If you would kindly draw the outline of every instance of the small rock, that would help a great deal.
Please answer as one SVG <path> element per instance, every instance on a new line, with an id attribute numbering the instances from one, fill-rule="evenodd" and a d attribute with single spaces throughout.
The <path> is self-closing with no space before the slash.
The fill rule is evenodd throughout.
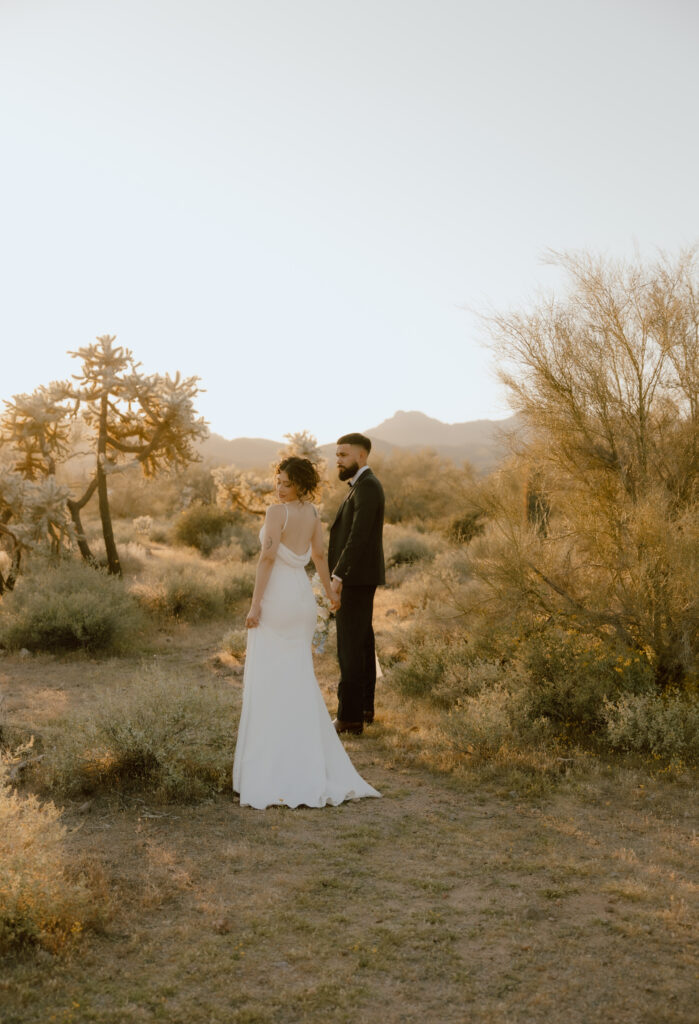
<path id="1" fill-rule="evenodd" d="M 86 814 L 90 812 L 92 807 L 92 802 L 89 800 L 82 803 L 77 809 L 78 814 Z"/>
<path id="2" fill-rule="evenodd" d="M 26 648 L 22 648 L 19 652 L 19 657 L 23 659 L 30 657 L 30 651 Z"/>
<path id="3" fill-rule="evenodd" d="M 214 924 L 213 928 L 216 933 L 222 935 L 230 933 L 231 929 L 231 925 L 229 920 L 225 917 L 217 920 Z"/>

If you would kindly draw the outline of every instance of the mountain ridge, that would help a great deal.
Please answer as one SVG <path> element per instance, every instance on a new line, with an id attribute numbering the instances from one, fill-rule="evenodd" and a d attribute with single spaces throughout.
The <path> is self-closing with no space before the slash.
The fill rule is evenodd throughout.
<path id="1" fill-rule="evenodd" d="M 398 410 L 394 415 L 376 426 L 362 431 L 371 438 L 375 452 L 389 454 L 395 450 L 417 450 L 428 448 L 458 464 L 468 460 L 478 471 L 486 472 L 496 466 L 506 452 L 506 432 L 514 428 L 519 420 L 517 414 L 498 420 L 482 419 L 449 424 L 418 411 Z M 242 469 L 259 469 L 268 467 L 277 457 L 285 442 L 259 438 L 238 437 L 230 440 L 214 432 L 197 447 L 204 459 L 214 465 L 232 464 Z M 319 446 L 326 458 L 333 456 L 335 442 Z"/>

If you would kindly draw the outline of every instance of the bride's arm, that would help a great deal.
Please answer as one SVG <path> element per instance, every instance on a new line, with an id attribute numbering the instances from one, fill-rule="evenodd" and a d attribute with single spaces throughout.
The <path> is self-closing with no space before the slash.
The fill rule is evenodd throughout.
<path id="1" fill-rule="evenodd" d="M 281 538 L 284 509 L 280 504 L 267 508 L 264 533 L 264 539 L 256 571 L 255 584 L 250 609 L 245 621 L 246 628 L 254 628 L 259 625 L 261 613 L 261 603 L 274 563 Z"/>
<path id="2" fill-rule="evenodd" d="M 313 562 L 326 594 L 334 611 L 338 607 L 340 603 L 337 599 L 332 586 L 327 558 L 325 551 L 322 524 L 318 515 L 311 541 L 311 549 Z"/>

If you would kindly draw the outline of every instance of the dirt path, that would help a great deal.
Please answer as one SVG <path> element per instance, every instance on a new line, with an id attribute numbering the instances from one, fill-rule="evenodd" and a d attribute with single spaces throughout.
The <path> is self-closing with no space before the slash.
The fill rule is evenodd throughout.
<path id="1" fill-rule="evenodd" d="M 87 935 L 77 952 L 64 959 L 40 955 L 0 967 L 2 1023 L 167 1021 L 176 1024 L 331 1022 L 529 1022 L 657 1024 L 695 1021 L 697 969 L 690 912 L 697 891 L 689 876 L 693 828 L 688 807 L 659 783 L 642 786 L 620 805 L 613 780 L 565 789 L 542 801 L 523 801 L 488 787 L 466 789 L 444 777 L 401 765 L 386 754 L 390 718 L 346 746 L 359 771 L 381 790 L 384 797 L 322 810 L 242 810 L 231 795 L 193 806 L 151 806 L 145 799 L 95 801 L 86 815 L 69 805 L 65 815 L 75 856 L 101 861 L 115 911 L 103 935 Z M 80 682 L 60 665 L 42 677 L 38 660 L 29 667 L 14 663 L 15 712 L 25 714 L 38 687 L 44 687 L 43 708 L 71 701 L 68 683 L 90 690 L 89 671 Z M 192 664 L 212 647 L 204 636 Z"/>

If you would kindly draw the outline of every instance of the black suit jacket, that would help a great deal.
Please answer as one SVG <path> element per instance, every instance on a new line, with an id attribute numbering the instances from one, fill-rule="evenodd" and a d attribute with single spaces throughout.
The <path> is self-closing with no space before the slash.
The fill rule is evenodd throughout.
<path id="1" fill-rule="evenodd" d="M 377 586 L 385 583 L 385 572 L 382 539 L 385 500 L 382 486 L 371 470 L 367 469 L 361 475 L 338 510 L 335 520 L 330 530 L 328 559 L 331 572 L 341 578 L 344 586 Z"/>

